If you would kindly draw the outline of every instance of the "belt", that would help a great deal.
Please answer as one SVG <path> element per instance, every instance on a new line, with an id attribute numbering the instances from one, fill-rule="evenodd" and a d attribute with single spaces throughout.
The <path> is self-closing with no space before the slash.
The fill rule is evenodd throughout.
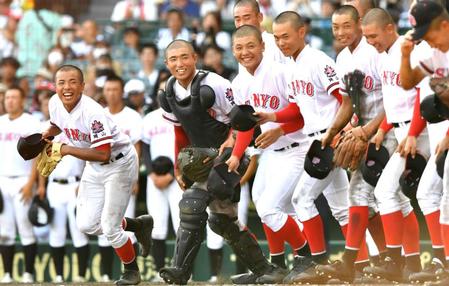
<path id="1" fill-rule="evenodd" d="M 120 152 L 120 153 L 113 158 L 112 158 L 107 162 L 101 163 L 101 165 L 106 165 L 110 163 L 114 162 L 124 157 L 124 154 Z"/>
<path id="2" fill-rule="evenodd" d="M 409 123 L 412 121 L 408 120 L 406 121 L 394 123 L 392 123 L 393 127 L 397 128 L 400 127 L 404 127 Z"/>
<path id="3" fill-rule="evenodd" d="M 276 149 L 274 151 L 278 152 L 287 150 L 293 148 L 298 147 L 300 144 L 296 142 L 295 142 L 290 145 L 286 146 L 282 148 Z"/>
<path id="4" fill-rule="evenodd" d="M 61 184 L 65 184 L 74 183 L 80 181 L 81 178 L 78 176 L 70 176 L 72 177 L 64 178 L 53 178 L 53 180 L 51 181 Z"/>
<path id="5" fill-rule="evenodd" d="M 324 134 L 327 130 L 328 129 L 324 129 L 322 130 L 308 134 L 307 136 L 309 137 L 313 137 L 317 136 L 321 134 Z"/>

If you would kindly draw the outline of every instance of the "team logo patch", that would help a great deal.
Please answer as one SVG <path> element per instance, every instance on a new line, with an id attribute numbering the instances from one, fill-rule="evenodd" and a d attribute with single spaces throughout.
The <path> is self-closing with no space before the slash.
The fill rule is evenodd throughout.
<path id="1" fill-rule="evenodd" d="M 233 92 L 231 88 L 227 88 L 225 94 L 226 99 L 233 104 L 234 104 L 234 101 Z"/>
<path id="2" fill-rule="evenodd" d="M 336 75 L 336 73 L 334 69 L 334 68 L 328 65 L 326 65 L 325 69 L 324 67 L 324 72 L 330 81 L 333 77 L 337 76 Z"/>
<path id="3" fill-rule="evenodd" d="M 416 20 L 415 17 L 411 14 L 408 15 L 409 21 L 409 22 L 411 25 L 411 26 L 415 27 L 417 23 L 416 24 Z"/>
<path id="4" fill-rule="evenodd" d="M 92 124 L 91 128 L 93 133 L 96 134 L 100 133 L 100 132 L 104 131 L 104 129 L 103 125 L 100 121 L 94 120 L 94 122 Z"/>

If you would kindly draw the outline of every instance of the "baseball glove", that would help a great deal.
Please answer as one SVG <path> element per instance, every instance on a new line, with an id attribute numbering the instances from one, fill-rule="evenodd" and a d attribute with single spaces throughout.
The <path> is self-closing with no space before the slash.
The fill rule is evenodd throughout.
<path id="1" fill-rule="evenodd" d="M 341 137 L 338 143 L 334 152 L 334 161 L 335 165 L 344 168 L 349 168 L 350 170 L 354 170 L 358 168 L 359 164 L 367 149 L 368 145 L 368 138 L 367 136 L 361 127 L 356 127 L 345 133 Z"/>
<path id="2" fill-rule="evenodd" d="M 188 179 L 195 182 L 204 182 L 207 180 L 209 173 L 212 168 L 214 163 L 214 159 L 218 156 L 218 149 L 214 148 L 187 147 L 182 149 L 178 155 L 177 162 L 178 167 L 182 174 L 184 176 Z"/>
<path id="3" fill-rule="evenodd" d="M 37 168 L 40 174 L 45 177 L 48 177 L 55 168 L 62 158 L 61 153 L 61 148 L 63 144 L 64 143 L 49 143 L 41 152 L 38 156 L 37 159 Z M 51 146 L 50 154 L 47 153 L 47 148 L 48 150 Z"/>

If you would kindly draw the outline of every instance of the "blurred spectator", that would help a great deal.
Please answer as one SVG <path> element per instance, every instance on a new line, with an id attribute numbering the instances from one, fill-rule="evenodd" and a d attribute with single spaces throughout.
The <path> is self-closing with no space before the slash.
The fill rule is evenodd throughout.
<path id="1" fill-rule="evenodd" d="M 4 103 L 4 99 L 5 93 L 7 89 L 6 85 L 0 83 L 0 116 L 5 114 L 6 112 Z"/>
<path id="2" fill-rule="evenodd" d="M 52 59 L 56 60 L 62 57 L 62 61 L 68 60 L 72 60 L 76 58 L 76 55 L 71 46 L 75 39 L 75 35 L 76 27 L 74 21 L 72 17 L 67 15 L 62 15 L 62 24 L 61 29 L 58 34 L 56 46 L 51 49 L 53 53 L 57 51 L 60 55 L 56 56 L 56 54 L 52 54 Z M 47 59 L 50 63 L 50 55 Z"/>
<path id="3" fill-rule="evenodd" d="M 132 20 L 153 21 L 157 20 L 158 8 L 156 3 L 160 1 L 150 0 L 121 0 L 116 3 L 113 10 L 111 17 L 111 21 L 116 22 L 127 20 Z"/>
<path id="4" fill-rule="evenodd" d="M 320 50 L 323 48 L 324 43 L 322 39 L 318 36 L 314 35 L 311 33 L 312 31 L 311 19 L 308 17 L 303 17 L 304 19 L 305 27 L 305 31 L 306 35 L 305 36 L 305 40 L 306 44 L 308 44 L 312 47 L 317 49 Z"/>
<path id="5" fill-rule="evenodd" d="M 159 40 L 157 44 L 160 50 L 165 50 L 169 43 L 176 39 L 182 39 L 187 41 L 190 39 L 189 32 L 185 26 L 184 28 L 184 15 L 182 11 L 177 9 L 170 9 L 167 13 L 166 20 L 167 24 L 167 28 L 161 28 L 159 31 L 158 38 Z"/>
<path id="6" fill-rule="evenodd" d="M 141 69 L 136 76 L 143 81 L 145 85 L 145 89 L 147 92 L 146 96 L 150 98 L 153 102 L 154 105 L 157 101 L 156 98 L 158 86 L 160 81 L 168 77 L 168 73 L 160 70 L 156 68 L 156 63 L 158 56 L 159 52 L 157 47 L 154 43 L 149 43 L 141 46 L 140 51 L 140 55 Z M 155 109 L 156 107 L 151 108 Z"/>
<path id="7" fill-rule="evenodd" d="M 45 81 L 40 82 L 35 88 L 32 98 L 32 105 L 30 109 L 32 115 L 36 117 L 41 121 L 45 121 L 49 119 L 48 108 L 48 104 L 42 104 L 44 103 L 48 103 L 49 98 L 55 93 L 55 87 L 52 81 Z"/>
<path id="8" fill-rule="evenodd" d="M 222 30 L 222 22 L 221 15 L 219 11 L 209 11 L 204 17 L 202 21 L 202 31 L 196 35 L 196 46 L 200 48 L 207 45 L 214 44 L 225 50 L 230 50 L 231 46 L 231 36 L 226 32 Z"/>
<path id="9" fill-rule="evenodd" d="M 306 0 L 293 0 L 289 1 L 285 1 L 283 2 L 288 2 L 284 8 L 285 10 L 289 10 L 297 12 L 302 16 L 312 17 L 316 17 L 321 14 L 320 13 L 320 1 Z M 277 4 L 280 5 L 280 3 Z M 283 1 L 278 1 L 281 2 Z"/>
<path id="10" fill-rule="evenodd" d="M 59 48 L 55 47 L 51 49 L 43 66 L 44 67 L 45 67 L 53 76 L 59 66 L 63 64 L 65 60 L 70 59 L 65 57 L 64 52 Z"/>
<path id="11" fill-rule="evenodd" d="M 0 57 L 2 58 L 4 57 L 17 56 L 17 46 L 15 40 L 15 35 L 17 28 L 18 21 L 19 19 L 10 16 L 7 21 L 5 27 L 0 30 Z"/>
<path id="12" fill-rule="evenodd" d="M 33 77 L 47 56 L 48 52 L 56 43 L 57 35 L 61 25 L 61 16 L 51 10 L 52 7 L 50 5 L 49 9 L 32 9 L 25 12 L 22 19 L 19 22 L 16 34 L 16 39 L 18 47 L 18 59 L 21 64 L 21 68 L 18 73 L 19 76 L 29 76 Z M 52 4 L 54 1 L 48 1 Z"/>
<path id="13" fill-rule="evenodd" d="M 182 11 L 188 18 L 199 18 L 199 6 L 195 1 L 189 0 L 166 0 L 164 4 L 162 4 L 161 10 L 163 13 L 167 13 L 167 17 L 170 10 L 175 9 Z"/>
<path id="14" fill-rule="evenodd" d="M 112 57 L 120 63 L 122 68 L 122 77 L 125 81 L 136 77 L 138 72 L 141 69 L 138 48 L 139 50 L 140 37 L 140 33 L 138 27 L 126 27 L 123 33 L 123 40 L 117 46 L 112 49 Z"/>
<path id="15" fill-rule="evenodd" d="M 331 17 L 333 13 L 339 6 L 340 5 L 338 1 L 334 0 L 322 0 L 321 3 L 321 14 L 320 16 L 324 18 L 331 18 Z"/>
<path id="16" fill-rule="evenodd" d="M 77 30 L 76 35 L 79 39 L 78 41 L 74 42 L 70 45 L 71 49 L 74 53 L 76 58 L 81 59 L 85 59 L 92 60 L 92 52 L 94 48 L 97 41 L 98 31 L 97 23 L 93 20 L 87 20 L 82 23 L 81 27 Z"/>
<path id="17" fill-rule="evenodd" d="M 53 77 L 54 74 L 51 71 L 44 67 L 41 67 L 37 72 L 34 78 L 34 82 L 33 84 L 34 88 L 36 88 L 43 85 L 46 85 L 47 82 L 52 82 L 54 78 Z"/>
<path id="18" fill-rule="evenodd" d="M 87 68 L 85 80 L 85 89 L 84 93 L 87 95 L 98 99 L 99 93 L 101 96 L 104 82 L 102 82 L 103 84 L 98 84 L 102 81 L 97 81 L 100 77 L 104 77 L 104 79 L 109 76 L 121 74 L 120 66 L 118 63 L 114 62 L 110 54 L 104 54 L 98 57 L 100 58 L 94 60 L 93 64 L 90 64 Z"/>
<path id="19" fill-rule="evenodd" d="M 25 91 L 25 95 L 28 95 L 29 88 L 27 78 L 17 76 L 17 72 L 20 67 L 20 63 L 15 58 L 11 57 L 7 57 L 0 60 L 0 83 L 4 84 L 8 89 L 14 86 L 19 86 Z"/>
<path id="20" fill-rule="evenodd" d="M 203 68 L 210 71 L 214 72 L 231 81 L 236 75 L 237 71 L 224 65 L 223 62 L 223 49 L 215 45 L 211 44 L 203 48 Z"/>
<path id="21" fill-rule="evenodd" d="M 144 116 L 151 111 L 151 108 L 149 100 L 145 98 L 145 86 L 144 82 L 139 79 L 131 79 L 125 84 L 124 91 L 124 96 L 127 101 L 129 107 L 130 107 L 137 111 L 140 115 Z"/>
<path id="22" fill-rule="evenodd" d="M 0 0 L 0 29 L 2 29 L 5 27 L 6 27 L 8 21 L 11 15 L 12 10 L 11 12 L 10 6 L 12 2 L 12 0 Z"/>

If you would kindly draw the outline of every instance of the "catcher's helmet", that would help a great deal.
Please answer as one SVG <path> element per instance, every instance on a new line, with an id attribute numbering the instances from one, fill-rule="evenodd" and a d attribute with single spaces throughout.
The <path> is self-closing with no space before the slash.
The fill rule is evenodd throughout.
<path id="1" fill-rule="evenodd" d="M 231 121 L 231 125 L 233 129 L 240 131 L 247 131 L 256 126 L 258 119 L 258 117 L 253 114 L 255 112 L 254 108 L 250 105 L 237 105 L 232 108 L 229 116 Z"/>
<path id="2" fill-rule="evenodd" d="M 17 150 L 24 160 L 29 160 L 34 158 L 45 148 L 46 144 L 47 144 L 45 140 L 42 140 L 42 134 L 40 133 L 36 133 L 25 137 L 21 137 L 18 142 L 17 145 Z M 51 140 L 54 138 L 52 137 L 47 139 Z"/>
<path id="3" fill-rule="evenodd" d="M 410 153 L 406 159 L 405 169 L 399 179 L 399 183 L 402 191 L 407 197 L 412 198 L 416 197 L 416 192 L 423 172 L 427 163 L 426 159 L 420 154 L 416 153 L 413 159 Z"/>
<path id="4" fill-rule="evenodd" d="M 446 151 L 438 156 L 436 162 L 436 166 L 438 175 L 442 178 L 443 178 L 444 173 L 445 161 L 447 156 L 448 150 L 446 150 Z"/>
<path id="5" fill-rule="evenodd" d="M 379 150 L 376 150 L 376 146 L 375 143 L 370 143 L 368 147 L 366 158 L 365 162 L 361 166 L 361 172 L 364 180 L 368 183 L 373 186 L 373 187 L 377 185 L 378 180 L 382 173 L 382 172 L 388 161 L 390 156 L 388 150 L 384 146 L 380 146 Z"/>
<path id="6" fill-rule="evenodd" d="M 214 166 L 211 171 L 209 175 L 207 183 L 207 187 L 208 191 L 220 200 L 231 199 L 233 198 L 236 191 L 239 191 L 240 185 L 240 181 L 241 177 L 238 173 L 234 172 L 228 172 L 228 165 L 225 163 L 221 163 Z"/>
<path id="7" fill-rule="evenodd" d="M 436 94 L 432 94 L 424 98 L 420 104 L 420 109 L 421 115 L 427 122 L 432 123 L 437 123 L 442 121 L 448 119 L 449 114 L 449 110 L 447 106 L 442 102 Z"/>
<path id="8" fill-rule="evenodd" d="M 48 224 L 52 221 L 54 214 L 54 209 L 51 207 L 47 198 L 44 198 L 42 201 L 37 194 L 33 199 L 28 212 L 28 218 L 33 225 L 39 227 L 44 226 Z"/>
<path id="9" fill-rule="evenodd" d="M 321 147 L 321 141 L 317 140 L 314 140 L 311 145 L 308 151 L 305 159 L 304 168 L 307 173 L 312 177 L 319 179 L 323 179 L 329 174 L 333 167 L 333 148 L 327 145 L 323 150 Z"/>

